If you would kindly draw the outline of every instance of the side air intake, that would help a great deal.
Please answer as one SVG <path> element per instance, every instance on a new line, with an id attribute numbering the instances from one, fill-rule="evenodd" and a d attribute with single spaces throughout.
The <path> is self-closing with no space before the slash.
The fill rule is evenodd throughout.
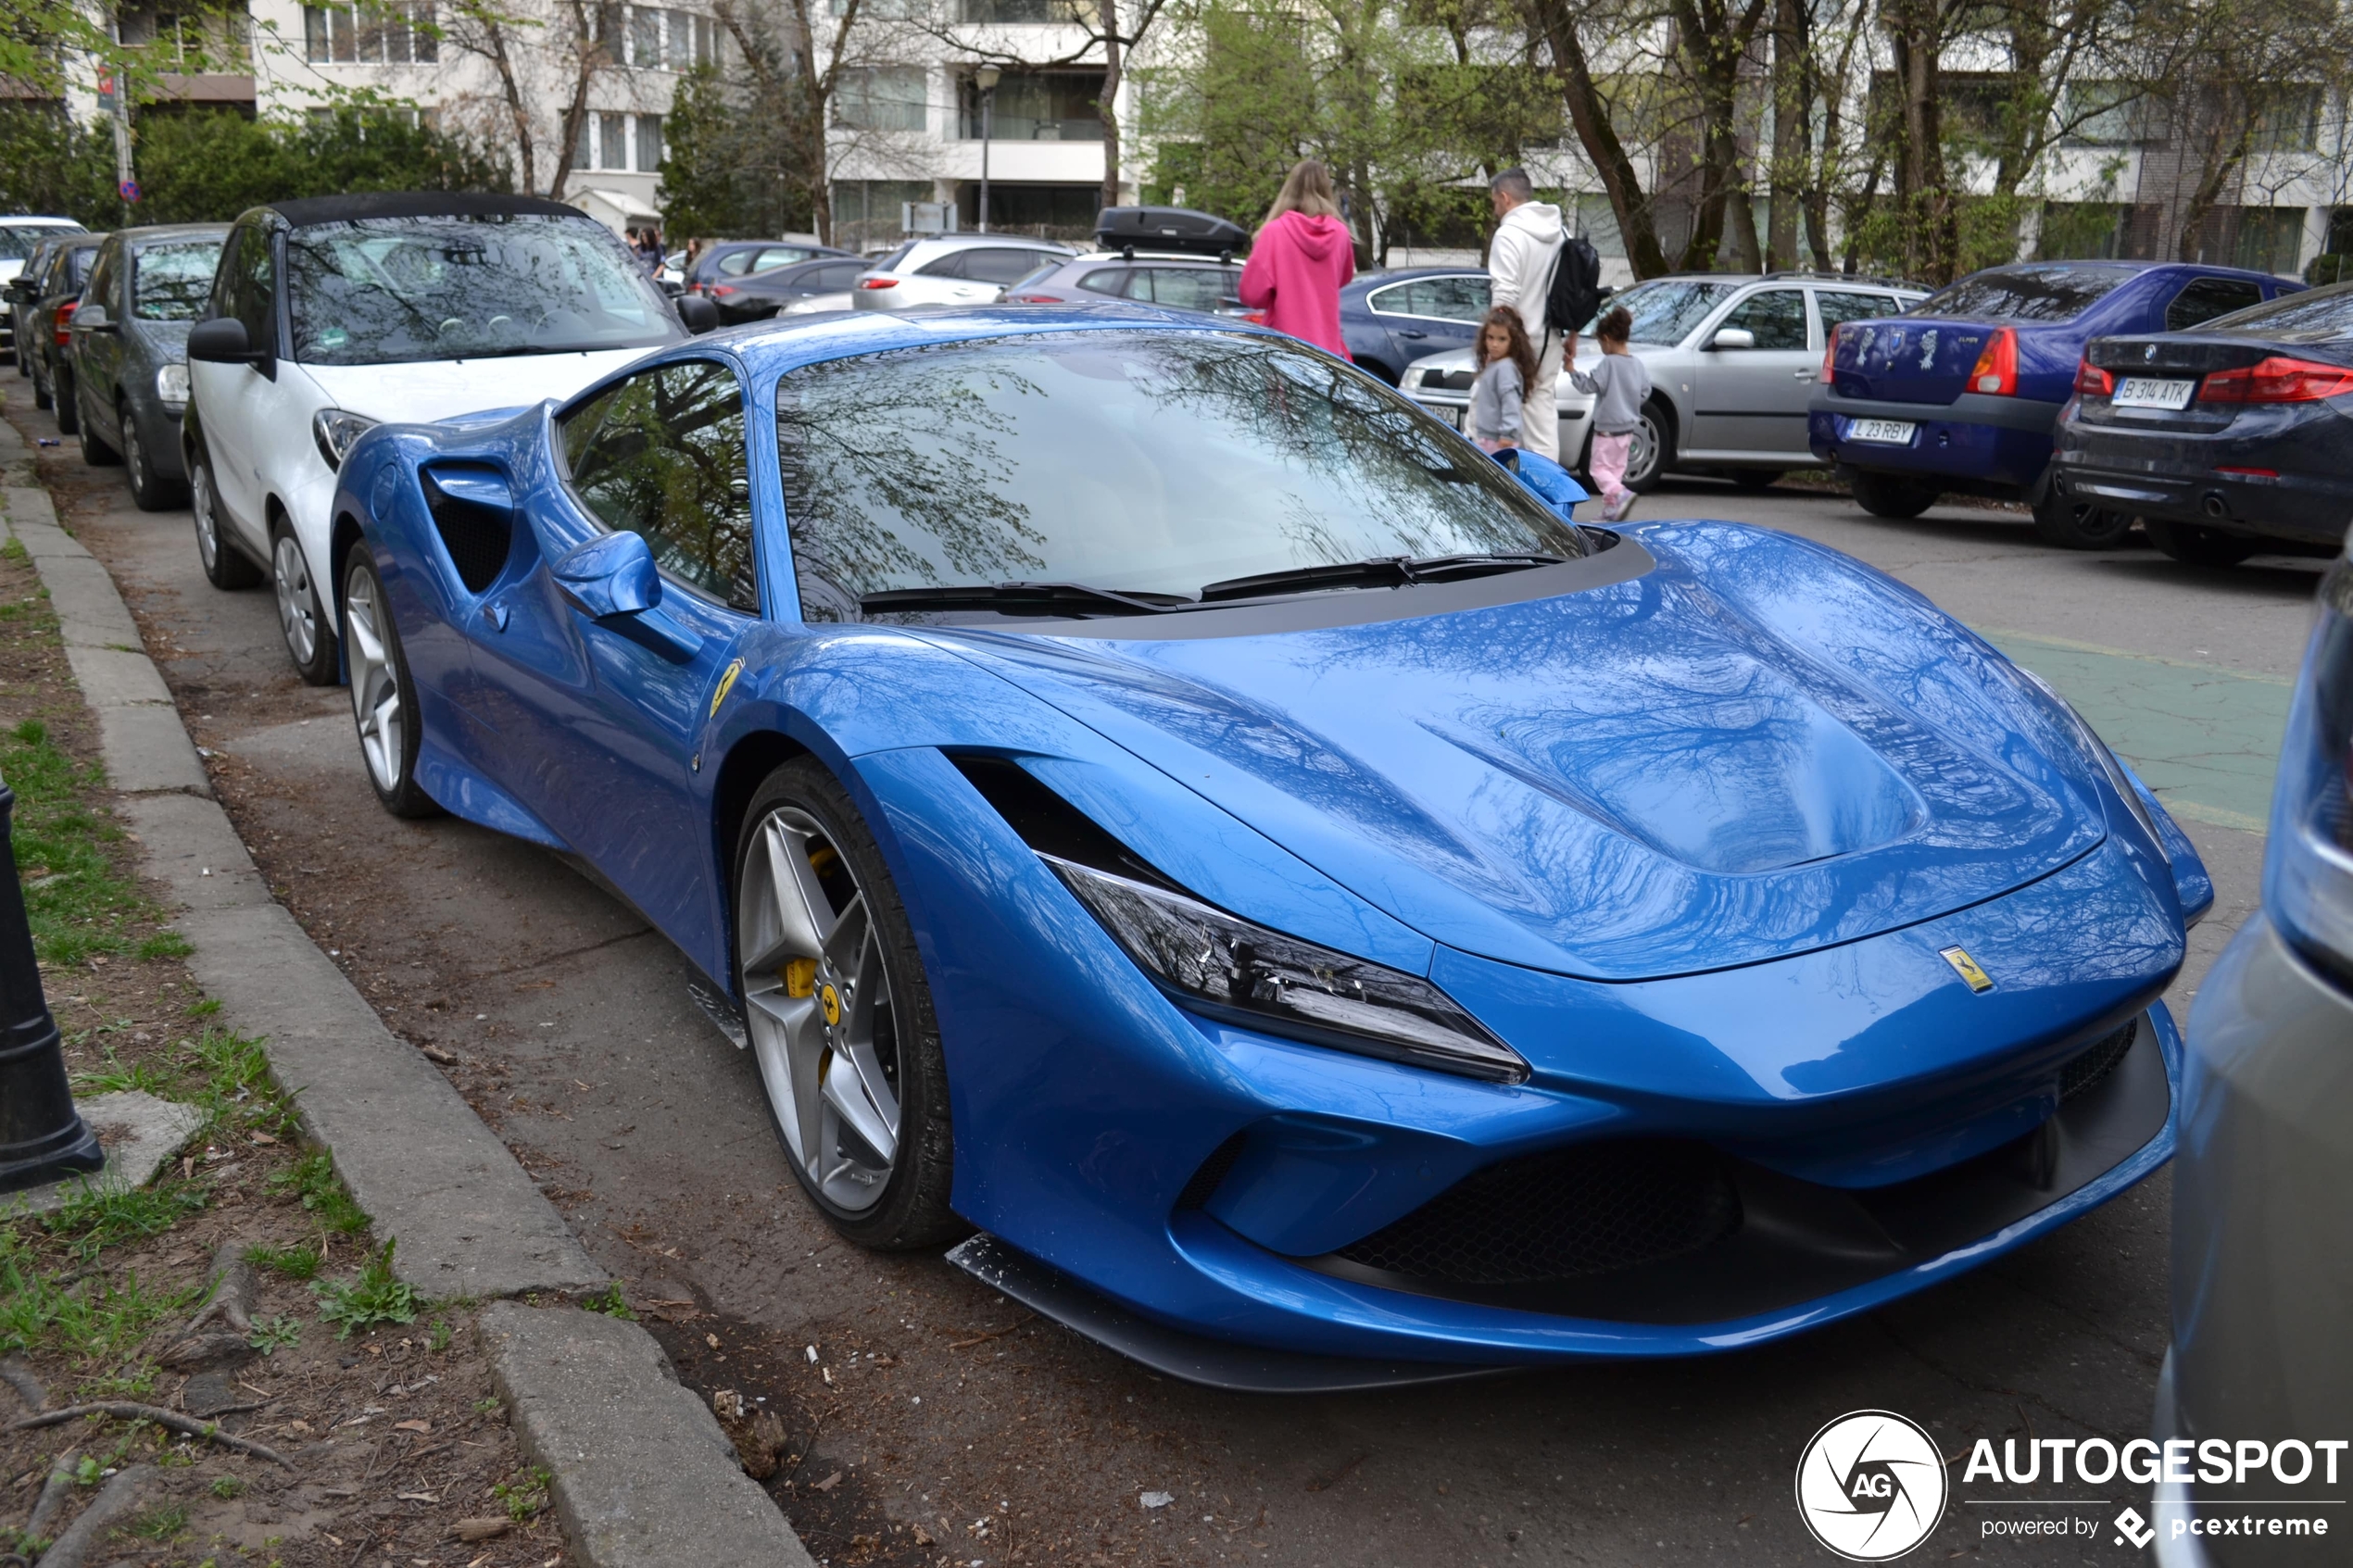
<path id="1" fill-rule="evenodd" d="M 495 582 L 506 565 L 511 546 L 512 515 L 509 509 L 483 505 L 455 493 L 462 487 L 455 482 L 447 489 L 438 482 L 433 470 L 427 470 L 421 475 L 424 496 L 438 534 L 468 592 L 482 594 Z"/>

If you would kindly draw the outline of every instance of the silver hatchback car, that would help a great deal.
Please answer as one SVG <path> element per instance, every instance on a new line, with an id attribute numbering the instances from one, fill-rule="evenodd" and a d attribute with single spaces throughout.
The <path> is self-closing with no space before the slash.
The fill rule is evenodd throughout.
<path id="1" fill-rule="evenodd" d="M 999 298 L 1007 286 L 1033 274 L 1049 262 L 1066 260 L 1077 253 L 1066 245 L 1013 235 L 973 233 L 912 240 L 862 274 L 850 292 L 853 309 L 900 310 L 925 306 L 988 304 Z"/>
<path id="2" fill-rule="evenodd" d="M 1715 471 L 1761 488 L 1783 471 L 1818 466 L 1807 445 L 1807 406 L 1831 330 L 1843 321 L 1895 315 L 1927 296 L 1927 288 L 1892 280 L 1779 271 L 1768 275 L 1688 274 L 1652 279 L 1604 300 L 1602 310 L 1623 306 L 1632 317 L 1631 351 L 1644 360 L 1654 387 L 1625 476 L 1629 489 L 1647 490 L 1667 471 Z M 1459 425 L 1476 370 L 1470 349 L 1419 359 L 1405 372 L 1401 390 Z M 1558 386 L 1561 452 L 1579 468 L 1590 438 L 1591 397 L 1575 391 L 1565 370 Z M 1590 370 L 1600 357 L 1590 321 L 1580 332 L 1577 369 Z"/>

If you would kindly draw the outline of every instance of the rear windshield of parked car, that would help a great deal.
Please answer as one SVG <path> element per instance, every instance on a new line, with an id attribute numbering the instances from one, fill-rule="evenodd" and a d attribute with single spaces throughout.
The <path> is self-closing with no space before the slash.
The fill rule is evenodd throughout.
<path id="1" fill-rule="evenodd" d="M 2353 283 L 2308 292 L 2299 292 L 2263 305 L 2248 307 L 2205 323 L 2205 330 L 2226 330 L 2268 335 L 2290 333 L 2318 337 L 2353 334 Z"/>
<path id="2" fill-rule="evenodd" d="M 152 320 L 195 320 L 200 318 L 208 301 L 223 241 L 220 236 L 203 239 L 154 245 L 142 249 L 134 258 L 134 314 L 138 319 Z"/>
<path id="3" fill-rule="evenodd" d="M 1620 306 L 1628 310 L 1633 320 L 1629 339 L 1631 343 L 1663 345 L 1679 345 L 1704 319 L 1734 292 L 1735 285 L 1722 282 L 1663 280 L 1645 283 L 1604 300 L 1596 317 Z M 1591 320 L 1579 331 L 1590 339 L 1594 328 Z"/>
<path id="4" fill-rule="evenodd" d="M 1536 551 L 1568 558 L 1586 553 L 1582 537 L 1476 447 L 1396 395 L 1327 357 L 1278 339 L 1220 333 L 1108 331 L 937 345 L 829 361 L 789 371 L 778 384 L 778 418 L 785 500 L 805 618 L 814 621 L 859 621 L 861 596 L 885 590 L 1028 580 L 1188 596 L 1222 579 L 1380 557 Z"/>
<path id="5" fill-rule="evenodd" d="M 37 227 L 16 227 L 0 225 L 0 260 L 25 260 L 42 242 L 73 231 L 46 226 Z"/>
<path id="6" fill-rule="evenodd" d="M 1919 315 L 2055 322 L 2071 320 L 2134 274 L 2127 269 L 2099 266 L 2053 265 L 1985 272 L 1965 278 L 1929 297 L 1910 312 Z"/>
<path id="7" fill-rule="evenodd" d="M 528 215 L 364 220 L 308 226 L 287 235 L 286 249 L 295 360 L 332 365 L 359 365 L 655 346 L 686 335 L 656 286 L 608 230 L 589 220 Z"/>

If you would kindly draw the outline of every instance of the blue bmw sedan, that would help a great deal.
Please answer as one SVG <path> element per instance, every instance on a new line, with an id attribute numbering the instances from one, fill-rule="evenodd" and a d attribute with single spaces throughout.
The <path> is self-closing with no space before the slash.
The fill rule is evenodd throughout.
<path id="1" fill-rule="evenodd" d="M 1288 337 L 1110 303 L 839 318 L 749 327 L 659 351 L 563 404 L 363 434 L 342 468 L 333 558 L 360 751 L 384 805 L 409 817 L 447 811 L 585 859 L 681 947 L 760 1073 L 784 1165 L 839 1234 L 869 1248 L 938 1247 L 1004 1290 L 1173 1374 L 1246 1388 L 1355 1386 L 1565 1359 L 1692 1354 L 1770 1341 L 1948 1279 L 2115 1198 L 2169 1158 L 2180 1041 L 2160 997 L 2213 891 L 2190 842 L 2071 709 L 1906 587 L 1806 540 L 1723 522 L 1579 528 L 1565 475 L 1525 454 L 1517 477 L 1370 376 Z"/>
<path id="2" fill-rule="evenodd" d="M 1963 278 L 1895 318 L 1843 324 L 1831 333 L 1809 408 L 1808 435 L 1812 453 L 1847 478 L 1857 504 L 1877 517 L 1915 518 L 1946 492 L 2030 502 L 2038 532 L 2047 543 L 2077 550 L 2112 547 L 2130 531 L 2135 514 L 2057 490 L 2049 482 L 2054 426 L 2074 389 L 2077 368 L 2089 341 L 2108 334 L 2183 331 L 2305 285 L 2268 274 L 2203 265 L 2120 261 L 2053 261 L 1993 268 Z"/>

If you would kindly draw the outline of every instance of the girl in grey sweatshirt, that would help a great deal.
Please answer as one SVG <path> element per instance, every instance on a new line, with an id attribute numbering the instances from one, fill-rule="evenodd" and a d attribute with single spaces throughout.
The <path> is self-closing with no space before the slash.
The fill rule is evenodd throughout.
<path id="1" fill-rule="evenodd" d="M 1524 425 L 1523 406 L 1537 369 L 1536 356 L 1517 311 L 1504 306 L 1489 310 L 1473 353 L 1479 368 L 1472 387 L 1466 430 L 1482 449 L 1491 452 L 1520 445 Z"/>

